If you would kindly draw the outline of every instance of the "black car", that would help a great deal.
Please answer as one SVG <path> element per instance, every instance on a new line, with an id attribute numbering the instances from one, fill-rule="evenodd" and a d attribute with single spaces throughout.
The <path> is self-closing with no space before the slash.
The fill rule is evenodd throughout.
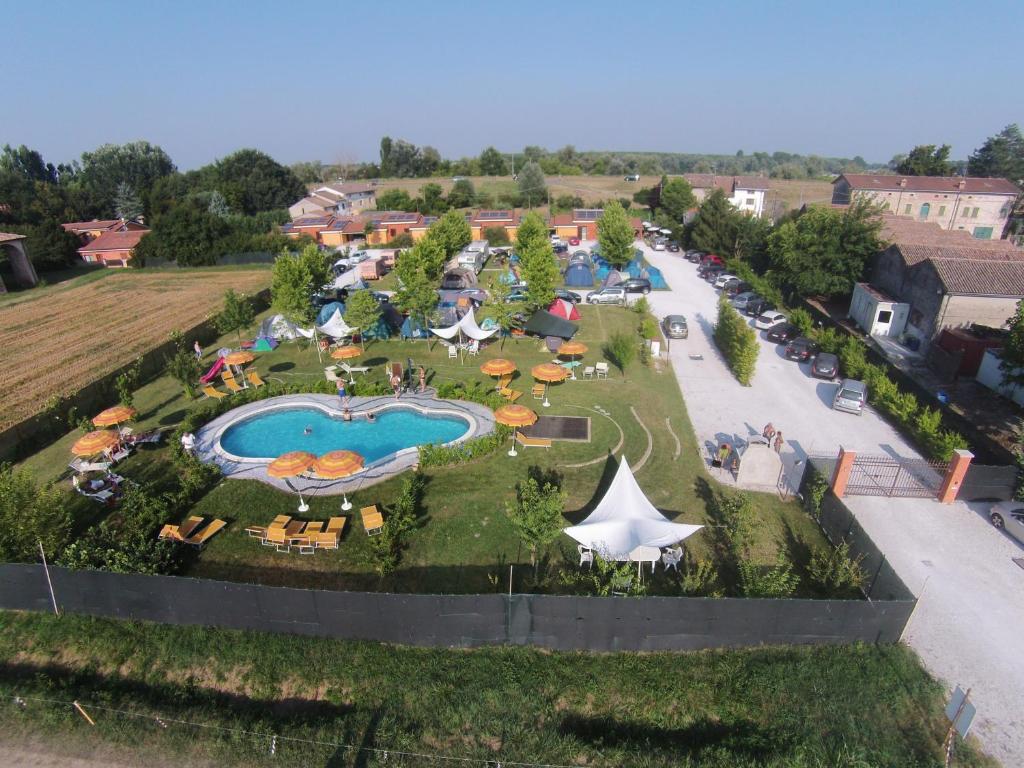
<path id="1" fill-rule="evenodd" d="M 583 300 L 580 294 L 561 288 L 556 288 L 554 292 L 556 297 L 572 303 L 576 304 Z"/>
<path id="2" fill-rule="evenodd" d="M 553 246 L 553 252 L 557 254 L 562 253 L 568 253 L 569 246 L 565 243 L 559 243 L 554 245 Z"/>
<path id="3" fill-rule="evenodd" d="M 765 299 L 760 299 L 749 303 L 748 303 L 743 313 L 752 317 L 757 317 L 767 311 L 776 309 L 772 303 Z"/>
<path id="4" fill-rule="evenodd" d="M 810 372 L 813 377 L 829 380 L 833 380 L 838 377 L 839 367 L 839 362 L 836 355 L 829 353 L 821 352 L 815 358 L 811 366 Z"/>
<path id="5" fill-rule="evenodd" d="M 622 287 L 627 293 L 637 293 L 648 294 L 651 289 L 651 284 L 649 280 L 642 278 L 631 278 L 620 283 L 618 287 Z"/>
<path id="6" fill-rule="evenodd" d="M 687 261 L 694 263 L 700 262 L 703 253 L 698 250 L 690 250 L 685 253 L 685 257 Z"/>
<path id="7" fill-rule="evenodd" d="M 785 356 L 789 359 L 804 362 L 815 356 L 820 349 L 816 343 L 805 337 L 799 337 L 787 344 L 785 351 Z"/>
<path id="8" fill-rule="evenodd" d="M 673 242 L 669 242 L 666 249 L 670 252 L 676 253 L 680 252 L 680 247 L 677 243 Z"/>
<path id="9" fill-rule="evenodd" d="M 753 290 L 753 286 L 747 282 L 741 280 L 728 284 L 724 290 L 724 291 L 728 296 L 733 297 L 746 292 Z"/>
<path id="10" fill-rule="evenodd" d="M 775 325 L 768 329 L 766 333 L 768 340 L 778 343 L 783 343 L 791 341 L 799 336 L 799 329 L 790 323 L 786 322 L 782 322 Z"/>
<path id="11" fill-rule="evenodd" d="M 716 266 L 705 270 L 702 276 L 705 281 L 712 283 L 721 275 L 725 273 L 725 268 L 720 266 Z"/>

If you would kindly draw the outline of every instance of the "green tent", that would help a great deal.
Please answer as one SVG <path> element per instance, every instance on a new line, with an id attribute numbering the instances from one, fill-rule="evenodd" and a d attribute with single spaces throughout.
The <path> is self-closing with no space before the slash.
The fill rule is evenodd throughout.
<path id="1" fill-rule="evenodd" d="M 559 317 L 545 310 L 538 310 L 529 319 L 524 330 L 526 334 L 545 337 L 552 336 L 559 337 L 569 340 L 578 330 L 578 325 L 565 319 Z"/>

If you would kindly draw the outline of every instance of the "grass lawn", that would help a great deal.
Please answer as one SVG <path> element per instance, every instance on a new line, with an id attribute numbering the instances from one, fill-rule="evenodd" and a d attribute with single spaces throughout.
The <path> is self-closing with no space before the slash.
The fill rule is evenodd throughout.
<path id="1" fill-rule="evenodd" d="M 440 754 L 481 764 L 492 761 L 591 766 L 689 766 L 741 768 L 748 766 L 939 766 L 945 726 L 942 687 L 928 676 L 913 653 L 902 645 L 786 648 L 691 653 L 601 654 L 546 652 L 523 648 L 463 650 L 420 649 L 312 638 L 7 612 L 0 615 L 0 736 L 6 742 L 36 739 L 79 746 L 118 745 L 146 764 L 160 755 L 174 757 L 180 765 L 411 766 L 441 765 Z M 970 743 L 957 745 L 955 766 L 995 766 Z M 77 699 L 97 722 L 91 728 L 69 705 Z M 278 734 L 276 755 L 270 756 L 271 734 Z"/>
<path id="2" fill-rule="evenodd" d="M 278 513 L 294 513 L 297 498 L 254 480 L 226 480 L 199 501 L 188 513 L 223 517 L 231 523 L 187 567 L 187 575 L 302 587 L 457 593 L 507 590 L 508 566 L 516 563 L 515 589 L 534 588 L 528 554 L 514 535 L 503 509 L 529 471 L 555 474 L 567 494 L 566 517 L 574 523 L 583 518 L 600 498 L 616 466 L 607 456 L 623 437 L 623 450 L 650 501 L 673 520 L 710 526 L 687 542 L 687 554 L 694 560 L 715 559 L 714 483 L 706 472 L 675 378 L 667 364 L 631 365 L 624 376 L 613 368 L 609 379 L 568 381 L 551 387 L 549 410 L 530 398 L 530 367 L 551 359 L 537 339 L 493 343 L 477 358 L 468 358 L 464 365 L 449 359 L 443 345 L 393 340 L 369 343 L 361 363 L 374 367 L 368 375 L 382 378 L 385 361 L 411 359 L 427 367 L 432 385 L 447 380 L 491 380 L 478 370 L 487 357 L 511 357 L 522 372 L 511 386 L 526 393 L 520 401 L 544 414 L 590 416 L 592 438 L 590 443 L 555 442 L 551 450 L 522 448 L 514 460 L 501 451 L 471 463 L 426 471 L 425 516 L 412 534 L 398 570 L 382 579 L 373 569 L 366 538 L 356 514 L 351 517 L 339 549 L 308 556 L 279 553 L 244 535 L 247 525 L 265 525 Z M 773 564 L 778 548 L 787 548 L 800 570 L 810 549 L 827 546 L 818 526 L 798 505 L 769 494 L 752 494 L 758 522 L 752 555 L 757 562 Z M 135 399 L 141 415 L 136 429 L 176 425 L 191 406 L 175 381 L 165 376 L 139 389 Z M 317 380 L 324 374 L 315 352 L 304 343 L 285 343 L 273 352 L 260 354 L 255 365 L 263 377 L 288 382 Z M 639 319 L 635 313 L 619 307 L 582 306 L 579 339 L 590 348 L 584 362 L 597 362 L 604 339 L 615 330 L 633 331 Z M 161 484 L 173 471 L 166 448 L 143 450 L 119 465 L 118 471 L 130 479 Z M 75 433 L 65 437 L 21 464 L 41 479 L 52 479 L 64 472 Z M 391 503 L 401 485 L 402 477 L 350 494 L 356 512 L 361 505 Z M 563 537 L 543 553 L 551 568 L 540 572 L 554 579 L 562 566 L 576 567 L 575 543 Z M 80 528 L 93 524 L 106 510 L 69 492 Z M 339 497 L 311 498 L 310 519 L 325 519 L 339 513 Z M 679 581 L 659 572 L 649 590 L 656 594 L 679 594 Z M 640 464 L 649 447 L 646 429 L 650 431 L 652 451 L 644 464 Z M 804 583 L 797 594 L 816 594 Z M 596 405 L 608 411 L 610 419 L 593 410 Z M 219 344 L 233 345 L 234 337 L 225 337 Z M 682 442 L 679 454 L 674 434 Z"/>

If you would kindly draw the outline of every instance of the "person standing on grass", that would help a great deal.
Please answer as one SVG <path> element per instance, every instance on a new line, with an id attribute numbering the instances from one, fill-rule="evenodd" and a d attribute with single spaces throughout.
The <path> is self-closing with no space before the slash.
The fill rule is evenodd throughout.
<path id="1" fill-rule="evenodd" d="M 203 355 L 202 348 L 197 338 L 194 342 L 193 348 L 197 360 L 201 360 Z"/>
<path id="2" fill-rule="evenodd" d="M 777 454 L 780 454 L 784 443 L 785 442 L 781 431 L 775 433 L 774 449 Z"/>
<path id="3" fill-rule="evenodd" d="M 339 397 L 343 408 L 347 409 L 349 404 L 349 399 L 346 388 L 346 382 L 342 379 L 338 379 L 336 383 L 337 391 Z"/>

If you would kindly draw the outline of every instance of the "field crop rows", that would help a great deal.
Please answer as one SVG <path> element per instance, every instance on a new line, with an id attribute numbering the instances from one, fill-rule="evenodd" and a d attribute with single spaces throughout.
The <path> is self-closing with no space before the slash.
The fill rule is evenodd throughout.
<path id="1" fill-rule="evenodd" d="M 0 386 L 5 404 L 0 415 L 0 430 L 42 410 L 50 396 L 71 393 L 132 361 L 141 354 L 165 342 L 172 331 L 193 327 L 218 310 L 227 287 L 252 295 L 269 285 L 269 271 L 234 271 L 204 272 L 119 273 L 43 298 L 0 307 Z"/>

